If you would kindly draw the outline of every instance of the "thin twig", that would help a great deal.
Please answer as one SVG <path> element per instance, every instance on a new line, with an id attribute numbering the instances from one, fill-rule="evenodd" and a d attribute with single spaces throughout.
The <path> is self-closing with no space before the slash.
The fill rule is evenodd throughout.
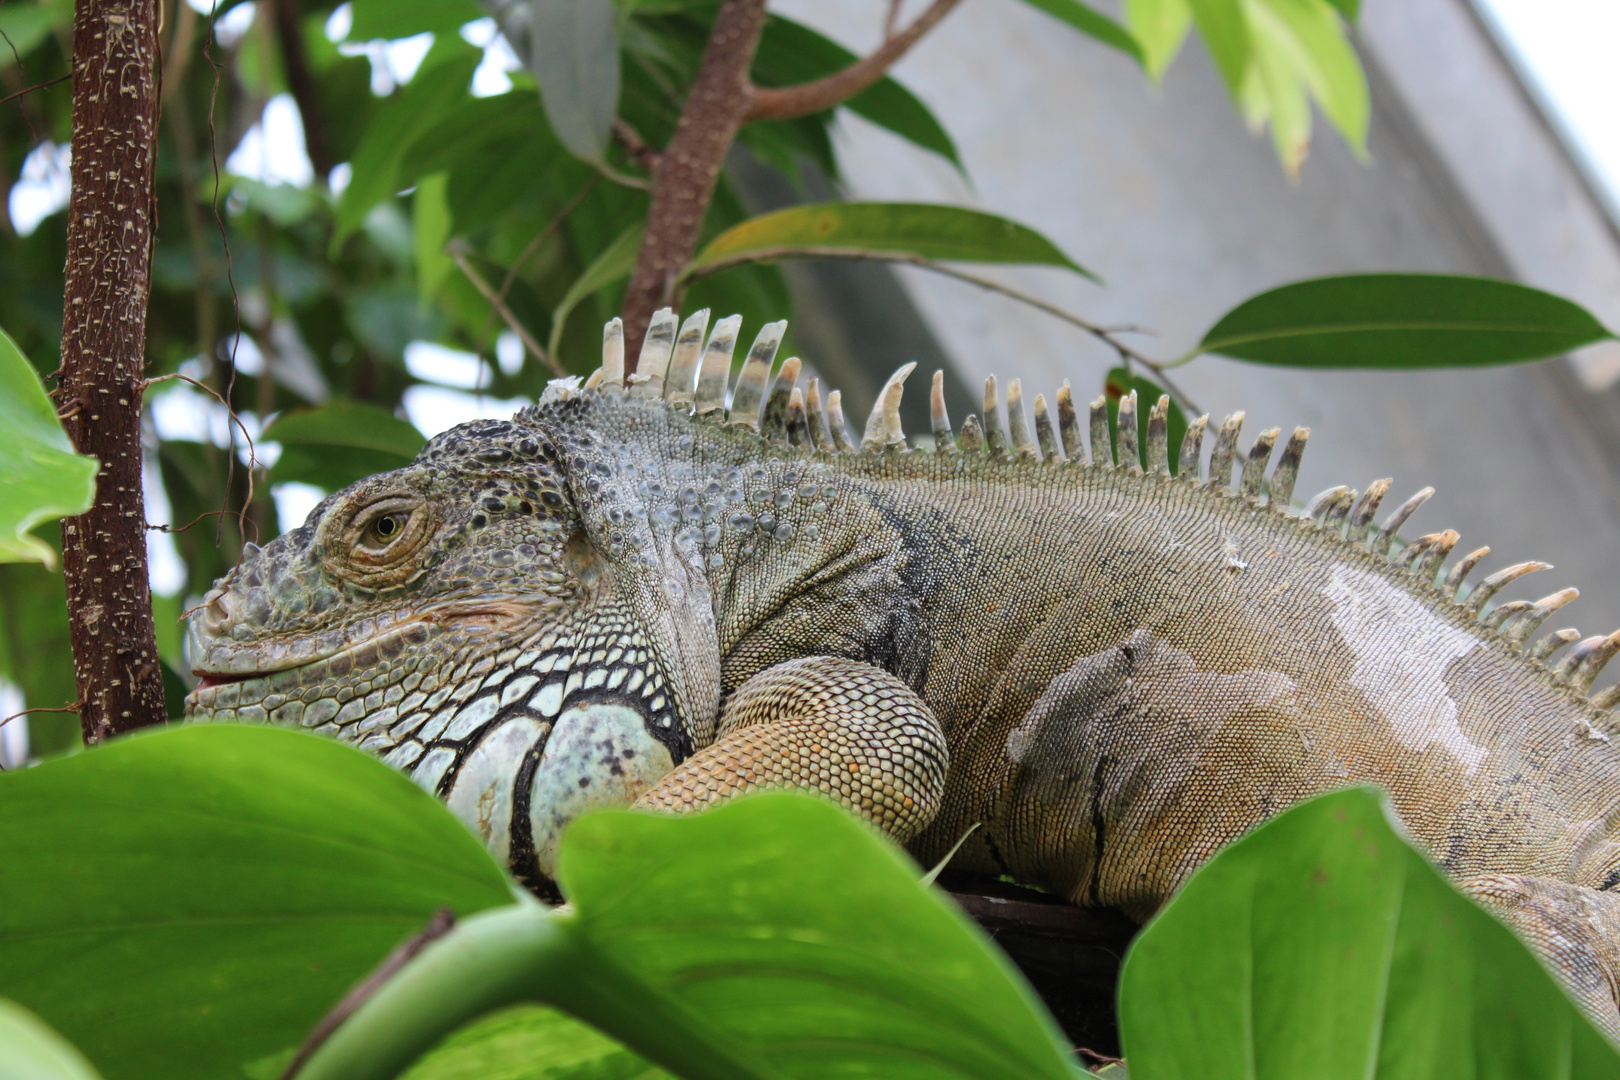
<path id="1" fill-rule="evenodd" d="M 514 333 L 518 335 L 528 349 L 560 378 L 568 373 L 545 351 L 510 310 L 503 299 L 475 269 L 467 258 L 464 245 L 453 240 L 447 247 L 448 252 L 464 274 L 479 292 L 488 300 Z"/>
<path id="2" fill-rule="evenodd" d="M 0 727 L 19 717 L 34 713 L 64 713 L 77 712 L 84 706 L 81 698 L 68 706 L 52 708 L 40 707 L 25 709 L 4 718 L 0 720 Z"/>
<path id="3" fill-rule="evenodd" d="M 22 89 L 0 99 L 0 106 L 4 104 L 37 90 L 49 87 L 73 78 L 71 72 L 51 80 Z"/>
<path id="4" fill-rule="evenodd" d="M 684 281 L 694 280 L 745 262 L 767 262 L 796 258 L 834 258 L 855 261 L 878 261 L 914 265 L 1007 296 L 1079 328 L 1112 348 L 1127 366 L 1133 361 L 1148 368 L 1182 408 L 1197 414 L 1203 412 L 1164 372 L 1164 365 L 1145 356 L 1117 337 L 1115 331 L 1095 323 L 1030 294 L 988 278 L 957 269 L 920 256 L 899 252 L 852 252 L 845 250 L 814 251 L 801 248 L 784 248 L 779 250 L 756 251 L 748 256 L 709 265 L 687 275 Z"/>
<path id="5" fill-rule="evenodd" d="M 895 35 L 904 0 L 891 0 L 884 26 L 884 37 L 885 41 L 892 39 Z"/>
<path id="6" fill-rule="evenodd" d="M 620 118 L 615 118 L 612 123 L 612 134 L 625 149 L 630 159 L 652 174 L 661 160 L 661 153 L 645 141 L 632 125 Z"/>
<path id="7" fill-rule="evenodd" d="M 755 88 L 745 121 L 788 119 L 823 111 L 844 102 L 882 79 L 890 68 L 957 4 L 960 0 L 934 0 L 930 7 L 902 32 L 888 35 L 882 45 L 870 55 L 831 75 L 795 86 L 776 88 Z"/>
<path id="8" fill-rule="evenodd" d="M 447 908 L 439 908 L 423 929 L 392 951 L 377 968 L 340 1000 L 312 1030 L 283 1074 L 281 1080 L 292 1080 L 315 1052 L 326 1042 L 342 1023 L 377 993 L 387 981 L 428 945 L 449 932 L 455 925 L 455 915 Z"/>

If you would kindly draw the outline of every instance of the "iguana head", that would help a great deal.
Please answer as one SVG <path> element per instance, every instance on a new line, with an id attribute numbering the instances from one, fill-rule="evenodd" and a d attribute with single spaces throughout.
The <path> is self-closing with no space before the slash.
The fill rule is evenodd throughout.
<path id="1" fill-rule="evenodd" d="M 732 396 L 729 423 L 702 422 L 723 407 L 738 319 L 722 320 L 704 348 L 707 312 L 687 321 L 677 341 L 672 313 L 655 318 L 638 374 L 625 389 L 618 320 L 609 326 L 603 370 L 582 390 L 571 382 L 553 383 L 540 404 L 508 420 L 467 423 L 432 439 L 408 467 L 368 478 L 321 501 L 303 525 L 246 554 L 190 617 L 190 660 L 199 683 L 186 702 L 192 720 L 273 722 L 332 735 L 377 754 L 444 798 L 521 877 L 550 875 L 556 835 L 571 817 L 591 805 L 627 803 L 712 736 L 720 693 L 720 640 L 714 595 L 764 559 L 811 563 L 828 488 L 810 477 L 826 470 L 789 445 L 808 441 L 793 360 L 769 396 L 764 385 L 784 324 L 763 330 Z"/>

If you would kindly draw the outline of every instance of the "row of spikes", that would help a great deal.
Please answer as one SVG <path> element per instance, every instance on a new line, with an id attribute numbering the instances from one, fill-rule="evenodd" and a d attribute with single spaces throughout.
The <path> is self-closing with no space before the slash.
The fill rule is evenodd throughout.
<path id="1" fill-rule="evenodd" d="M 605 326 L 603 363 L 583 388 L 624 385 L 631 397 L 658 398 L 691 407 L 698 416 L 756 432 L 776 445 L 833 453 L 905 453 L 908 448 L 899 413 L 904 383 L 917 365 L 911 362 L 898 369 L 881 389 L 858 446 L 849 434 L 837 389 L 830 392 L 823 410 L 818 381 L 811 377 L 804 392 L 796 385 L 803 364 L 797 357 L 784 361 L 773 383 L 770 374 L 787 322 L 769 322 L 758 333 L 727 402 L 728 380 L 742 317 L 722 318 L 707 338 L 709 311 L 700 310 L 681 324 L 672 309 L 663 308 L 651 320 L 635 373 L 625 378 L 623 324 L 616 318 Z M 1168 396 L 1161 396 L 1149 412 L 1145 442 L 1138 444 L 1137 393 L 1125 394 L 1118 405 L 1118 458 L 1114 455 L 1104 396 L 1090 403 L 1084 432 L 1067 380 L 1055 395 L 1058 419 L 1055 429 L 1043 394 L 1034 397 L 1034 438 L 1024 411 L 1020 379 L 1007 384 L 1005 429 L 997 378 L 985 380 L 983 425 L 970 414 L 956 436 L 945 408 L 942 372 L 935 372 L 930 392 L 935 454 L 960 453 L 1085 466 L 1088 445 L 1091 467 L 1123 467 L 1130 474 L 1168 476 Z M 1580 594 L 1571 587 L 1534 601 L 1512 600 L 1485 612 L 1484 607 L 1505 585 L 1551 564 L 1533 561 L 1508 566 L 1468 589 L 1464 580 L 1491 551 L 1486 546 L 1469 553 L 1441 576 L 1443 564 L 1460 537 L 1455 530 L 1426 534 L 1393 550 L 1399 529 L 1434 493 L 1432 486 L 1415 493 L 1375 528 L 1373 519 L 1392 481 L 1380 478 L 1360 493 L 1341 484 L 1312 498 L 1297 520 L 1390 559 L 1461 607 L 1512 648 L 1523 650 L 1532 635 L 1549 617 Z M 1310 428 L 1295 428 L 1269 476 L 1265 473 L 1282 430 L 1261 431 L 1246 455 L 1237 451 L 1244 412 L 1228 415 L 1218 430 L 1206 474 L 1201 468 L 1207 414 L 1188 423 L 1178 455 L 1179 477 L 1287 514 Z M 1553 680 L 1585 696 L 1607 662 L 1620 651 L 1620 632 L 1582 639 L 1578 630 L 1561 628 L 1542 637 L 1523 653 L 1533 663 L 1549 667 Z M 1589 698 L 1600 711 L 1620 705 L 1619 683 Z M 1553 666 L 1552 654 L 1573 643 L 1575 647 Z M 1231 482 L 1234 463 L 1241 466 L 1236 485 Z"/>

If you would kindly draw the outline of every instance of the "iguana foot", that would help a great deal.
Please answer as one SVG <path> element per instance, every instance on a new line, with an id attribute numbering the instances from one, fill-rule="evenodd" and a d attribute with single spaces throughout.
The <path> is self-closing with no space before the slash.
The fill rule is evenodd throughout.
<path id="1" fill-rule="evenodd" d="M 929 707 L 909 688 L 889 672 L 857 661 L 825 656 L 788 661 L 759 673 L 740 686 L 722 710 L 717 741 L 687 760 L 640 798 L 636 806 L 675 813 L 701 809 L 757 789 L 788 788 L 821 792 L 872 822 L 902 843 L 916 835 L 935 815 L 943 794 L 948 756 L 946 740 Z"/>
<path id="2" fill-rule="evenodd" d="M 1493 874 L 1464 879 L 1457 885 L 1515 928 L 1547 964 L 1594 1021 L 1613 1040 L 1620 1042 L 1620 895 L 1543 877 Z"/>

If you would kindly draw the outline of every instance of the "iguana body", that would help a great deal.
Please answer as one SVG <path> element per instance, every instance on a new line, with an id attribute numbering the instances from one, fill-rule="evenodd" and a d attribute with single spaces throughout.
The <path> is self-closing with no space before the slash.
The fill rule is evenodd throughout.
<path id="1" fill-rule="evenodd" d="M 614 325 L 594 388 L 556 389 L 513 421 L 469 423 L 431 441 L 411 467 L 368 479 L 323 501 L 304 526 L 247 555 L 193 620 L 192 659 L 203 680 L 187 703 L 195 718 L 270 720 L 312 728 L 376 752 L 440 794 L 525 881 L 546 890 L 560 828 L 589 806 L 619 803 L 687 811 L 757 786 L 821 789 L 877 822 L 928 863 L 979 823 L 952 865 L 991 872 L 1145 919 L 1217 848 L 1309 794 L 1367 781 L 1387 789 L 1410 832 L 1459 883 L 1501 911 L 1537 946 L 1611 1034 L 1620 1033 L 1620 896 L 1620 751 L 1603 731 L 1616 692 L 1584 697 L 1620 635 L 1585 640 L 1554 664 L 1549 651 L 1579 636 L 1561 631 L 1523 652 L 1528 635 L 1574 592 L 1479 612 L 1501 585 L 1542 564 L 1522 564 L 1462 589 L 1481 551 L 1435 582 L 1457 534 L 1432 534 L 1385 554 L 1421 495 L 1375 531 L 1370 523 L 1387 481 L 1362 496 L 1336 488 L 1296 517 L 1287 508 L 1306 433 L 1297 431 L 1267 478 L 1276 432 L 1262 433 L 1231 483 L 1239 418 L 1227 421 L 1202 474 L 1199 421 L 1188 434 L 1177 479 L 1166 470 L 1162 404 L 1149 423 L 1146 472 L 1136 466 L 1134 400 L 1122 405 L 1120 467 L 1114 466 L 1100 402 L 1091 415 L 1092 463 L 1065 388 L 1055 430 L 1036 399 L 1038 449 L 1029 437 L 1017 383 L 1009 386 L 1010 447 L 991 385 L 983 430 L 970 417 L 958 449 L 935 388 L 936 453 L 907 453 L 896 413 L 904 370 L 887 386 L 856 453 L 830 396 L 831 429 L 791 360 L 766 394 L 780 323 L 762 333 L 724 410 L 736 321 L 724 320 L 703 350 L 706 313 L 681 329 L 661 312 L 628 392 Z"/>

